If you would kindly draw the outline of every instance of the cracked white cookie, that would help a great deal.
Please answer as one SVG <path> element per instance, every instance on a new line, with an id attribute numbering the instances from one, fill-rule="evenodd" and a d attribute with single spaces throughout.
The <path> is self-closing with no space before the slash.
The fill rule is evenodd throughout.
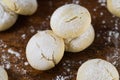
<path id="1" fill-rule="evenodd" d="M 38 5 L 36 0 L 9 0 L 11 1 L 7 0 L 3 0 L 3 1 L 8 7 L 9 8 L 13 11 L 18 14 L 25 15 L 31 15 L 36 12 Z"/>
<path id="2" fill-rule="evenodd" d="M 18 16 L 17 14 L 13 12 L 9 9 L 7 7 L 4 3 L 3 5 L 3 2 L 0 0 L 0 31 L 4 31 L 13 26 L 13 23 L 14 25 L 16 21 Z"/>
<path id="3" fill-rule="evenodd" d="M 31 38 L 28 43 L 26 49 L 26 53 L 27 59 L 30 64 L 34 69 L 41 70 L 48 70 L 54 67 L 55 67 L 55 65 L 59 63 L 62 58 L 64 54 L 64 51 L 65 47 L 63 39 L 54 34 L 51 30 L 47 30 L 43 31 L 40 31 Z"/>
<path id="4" fill-rule="evenodd" d="M 88 10 L 85 8 L 79 5 L 75 4 L 67 4 L 63 6 L 62 6 L 55 10 L 51 17 L 50 24 L 53 31 L 59 36 L 63 38 L 72 38 L 77 37 L 81 34 L 88 28 L 91 23 L 91 16 Z"/>
<path id="5" fill-rule="evenodd" d="M 0 80 L 8 80 L 8 76 L 6 71 L 0 66 Z"/>
<path id="6" fill-rule="evenodd" d="M 120 0 L 107 0 L 107 7 L 110 12 L 116 16 L 120 17 Z"/>
<path id="7" fill-rule="evenodd" d="M 95 33 L 92 25 L 89 25 L 91 26 L 78 37 L 74 38 L 72 38 L 64 39 L 65 43 L 65 50 L 69 52 L 79 52 L 85 49 L 92 44 L 93 41 L 95 36 Z"/>
<path id="8" fill-rule="evenodd" d="M 104 60 L 100 59 L 91 59 L 93 60 L 89 60 L 82 64 L 82 65 L 79 69 L 77 75 L 77 80 L 119 80 L 119 74 L 116 68 L 110 63 Z"/>

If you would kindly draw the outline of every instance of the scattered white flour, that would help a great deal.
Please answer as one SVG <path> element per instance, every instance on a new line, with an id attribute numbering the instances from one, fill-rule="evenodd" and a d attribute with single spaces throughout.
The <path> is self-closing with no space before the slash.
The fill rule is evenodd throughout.
<path id="1" fill-rule="evenodd" d="M 96 12 L 97 10 L 98 9 L 94 8 L 93 11 Z"/>
<path id="2" fill-rule="evenodd" d="M 22 68 L 22 70 L 21 68 L 22 74 L 26 74 L 27 70 L 26 70 Z"/>
<path id="3" fill-rule="evenodd" d="M 1 57 L 2 61 L 1 60 L 1 65 L 0 66 L 2 66 L 7 69 L 10 69 L 11 65 L 10 61 L 8 61 L 9 57 L 10 56 L 6 56 L 4 53 Z"/>
<path id="4" fill-rule="evenodd" d="M 8 53 L 13 54 L 17 57 L 20 58 L 20 53 L 17 52 L 10 48 L 8 49 Z"/>
<path id="5" fill-rule="evenodd" d="M 78 63 L 75 61 L 69 60 L 65 60 L 63 64 L 62 63 L 63 72 L 59 75 L 55 77 L 56 78 L 52 80 L 70 80 L 75 77 L 77 73 L 75 73 L 73 67 L 76 67 L 74 66 L 82 64 L 82 61 L 79 61 Z M 77 72 L 77 71 L 76 70 L 76 72 Z"/>
<path id="6" fill-rule="evenodd" d="M 59 76 L 55 76 L 57 77 L 53 80 L 65 80 L 69 78 L 67 76 L 65 77 L 61 75 L 57 75 Z"/>
<path id="7" fill-rule="evenodd" d="M 35 30 L 33 26 L 30 26 L 30 32 L 33 33 L 35 32 Z"/>
<path id="8" fill-rule="evenodd" d="M 102 4 L 100 5 L 102 6 L 106 6 L 106 0 L 98 0 L 98 3 Z"/>
<path id="9" fill-rule="evenodd" d="M 10 69 L 11 66 L 10 63 L 5 65 L 7 66 L 5 67 L 6 69 Z"/>
<path id="10" fill-rule="evenodd" d="M 105 3 L 107 1 L 105 0 L 98 0 L 99 3 Z"/>
<path id="11" fill-rule="evenodd" d="M 116 31 L 108 31 L 107 35 L 108 33 L 108 37 L 106 37 L 108 42 L 109 43 L 113 43 L 116 49 L 117 47 L 118 49 L 119 43 L 119 39 L 118 41 L 120 34 L 120 33 Z"/>
<path id="12" fill-rule="evenodd" d="M 26 70 L 23 68 L 19 67 L 16 65 L 14 65 L 16 71 L 23 75 L 26 74 L 27 70 Z"/>
<path id="13" fill-rule="evenodd" d="M 2 50 L 3 54 L 5 51 L 3 48 Z"/>
<path id="14" fill-rule="evenodd" d="M 100 15 L 103 16 L 105 14 L 102 12 L 100 12 Z"/>
<path id="15" fill-rule="evenodd" d="M 28 62 L 24 62 L 25 67 L 26 66 L 30 64 Z"/>
<path id="16" fill-rule="evenodd" d="M 7 45 L 2 41 L 4 40 L 0 40 L 0 47 L 7 48 Z"/>
<path id="17" fill-rule="evenodd" d="M 46 18 L 47 21 L 50 21 L 51 15 L 48 15 Z"/>
<path id="18" fill-rule="evenodd" d="M 119 58 L 120 54 L 119 55 L 120 50 L 118 49 L 114 49 L 113 52 L 109 53 L 108 57 L 107 55 L 107 60 L 111 62 L 111 63 L 117 67 L 119 66 L 119 63 L 118 63 L 120 60 L 120 56 Z"/>
<path id="19" fill-rule="evenodd" d="M 78 4 L 80 3 L 80 0 L 73 0 L 73 2 L 71 3 Z"/>
<path id="20" fill-rule="evenodd" d="M 116 39 L 120 38 L 119 37 L 119 32 L 114 32 L 113 35 L 115 38 Z"/>
<path id="21" fill-rule="evenodd" d="M 21 35 L 22 39 L 26 39 L 26 34 L 23 34 Z"/>
<path id="22" fill-rule="evenodd" d="M 103 19 L 102 24 L 105 24 L 107 22 L 104 20 Z"/>

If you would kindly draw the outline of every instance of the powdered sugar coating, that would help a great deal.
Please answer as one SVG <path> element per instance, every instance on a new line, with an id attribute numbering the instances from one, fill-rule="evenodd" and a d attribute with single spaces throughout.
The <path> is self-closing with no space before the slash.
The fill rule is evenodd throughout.
<path id="1" fill-rule="evenodd" d="M 14 25 L 17 19 L 18 15 L 13 12 L 7 8 L 7 6 L 1 1 L 3 0 L 0 0 L 0 31 L 2 31 L 6 30 L 12 26 L 13 26 L 13 23 Z"/>
<path id="2" fill-rule="evenodd" d="M 91 23 L 91 17 L 89 12 L 86 8 L 76 4 L 67 4 L 65 5 L 64 5 L 60 7 L 56 10 L 54 12 L 51 17 L 50 24 L 52 29 L 55 33 L 56 34 L 61 37 L 64 38 L 74 38 L 78 36 L 84 32 L 89 26 Z"/>
<path id="3" fill-rule="evenodd" d="M 110 63 L 104 60 L 100 59 L 91 59 L 93 60 L 89 60 L 82 64 L 82 65 L 79 69 L 77 75 L 77 80 L 119 80 L 119 75 L 117 69 Z"/>
<path id="4" fill-rule="evenodd" d="M 54 67 L 55 67 L 55 65 L 59 63 L 63 56 L 64 52 L 64 43 L 63 39 L 58 37 L 50 30 L 45 30 L 47 31 L 40 31 L 31 38 L 28 43 L 26 49 L 26 53 L 27 59 L 30 65 L 34 68 L 40 70 L 48 70 Z"/>
<path id="5" fill-rule="evenodd" d="M 0 66 L 0 80 L 8 80 L 8 76 L 6 71 Z"/>
<path id="6" fill-rule="evenodd" d="M 3 0 L 3 1 L 7 6 L 8 7 L 13 11 L 19 14 L 26 15 L 32 15 L 34 12 L 35 14 L 35 12 L 37 9 L 38 5 L 36 0 L 13 0 L 9 1 L 7 0 Z"/>
<path id="7" fill-rule="evenodd" d="M 92 44 L 93 41 L 95 36 L 95 33 L 93 28 L 91 24 L 90 27 L 82 34 L 78 37 L 69 39 L 70 38 L 66 39 L 65 38 L 66 51 L 73 52 L 79 52 L 85 49 L 91 44 Z"/>

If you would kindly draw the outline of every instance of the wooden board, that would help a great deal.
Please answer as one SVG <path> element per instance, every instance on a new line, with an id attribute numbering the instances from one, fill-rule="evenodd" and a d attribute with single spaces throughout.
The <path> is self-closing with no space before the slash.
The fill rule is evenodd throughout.
<path id="1" fill-rule="evenodd" d="M 115 65 L 119 72 L 120 74 L 120 34 L 119 36 L 120 28 L 120 18 L 114 16 L 110 13 L 109 12 L 106 7 L 106 2 L 100 2 L 105 0 L 38 0 L 38 2 L 39 6 L 37 11 L 34 15 L 30 16 L 19 16 L 19 18 L 14 26 L 8 30 L 3 32 L 0 32 L 0 65 L 5 67 L 8 73 L 9 79 L 10 80 L 76 80 L 76 77 L 77 71 L 81 64 L 87 60 L 97 58 L 105 59 Z M 37 31 L 42 30 L 50 29 L 50 17 L 54 10 L 59 7 L 63 5 L 69 3 L 74 3 L 79 4 L 85 7 L 90 11 L 92 18 L 92 24 L 94 27 L 96 35 L 95 39 L 93 43 L 90 47 L 83 51 L 78 53 L 71 53 L 65 52 L 65 54 L 61 62 L 54 68 L 48 71 L 43 72 L 35 70 L 31 68 L 26 59 L 25 52 L 26 45 L 28 41 Z"/>

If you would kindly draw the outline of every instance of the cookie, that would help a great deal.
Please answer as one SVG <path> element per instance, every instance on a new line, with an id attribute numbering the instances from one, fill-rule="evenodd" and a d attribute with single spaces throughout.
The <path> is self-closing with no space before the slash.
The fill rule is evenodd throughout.
<path id="1" fill-rule="evenodd" d="M 8 80 L 8 76 L 6 71 L 0 66 L 0 80 Z"/>
<path id="2" fill-rule="evenodd" d="M 79 69 L 77 75 L 77 79 L 75 80 L 119 80 L 119 75 L 117 69 L 110 63 L 104 60 L 100 59 L 91 59 L 93 60 L 89 60 L 82 64 L 82 65 Z"/>
<path id="3" fill-rule="evenodd" d="M 120 0 L 107 0 L 107 7 L 110 12 L 114 15 L 120 17 Z"/>
<path id="4" fill-rule="evenodd" d="M 0 31 L 4 31 L 8 29 L 13 26 L 13 23 L 14 25 L 16 21 L 18 17 L 18 15 L 17 14 L 13 12 L 9 9 L 7 7 L 1 0 L 0 3 Z"/>
<path id="5" fill-rule="evenodd" d="M 88 28 L 91 23 L 91 16 L 89 12 L 86 8 L 76 4 L 67 4 L 63 6 L 62 6 L 55 10 L 51 17 L 50 22 L 51 27 L 54 33 L 63 38 L 73 38 L 77 37 L 81 34 Z"/>
<path id="6" fill-rule="evenodd" d="M 34 69 L 41 70 L 41 71 L 44 70 L 48 70 L 54 67 L 55 67 L 55 65 L 59 63 L 62 58 L 64 54 L 64 43 L 63 39 L 57 36 L 50 30 L 45 30 L 47 31 L 40 31 L 31 38 L 28 43 L 26 49 L 26 53 L 27 59 L 29 63 Z"/>
<path id="7" fill-rule="evenodd" d="M 3 0 L 3 1 L 7 6 L 9 8 L 13 11 L 18 14 L 25 15 L 31 15 L 36 12 L 38 5 L 36 0 L 9 0 L 11 1 L 7 0 Z"/>
<path id="8" fill-rule="evenodd" d="M 71 38 L 65 39 L 64 38 L 65 44 L 66 49 L 65 50 L 69 52 L 79 52 L 85 49 L 89 46 L 91 45 L 94 40 L 95 34 L 94 29 L 92 25 L 90 25 L 88 29 L 85 31 L 83 32 L 85 33 L 83 33 L 79 36 L 75 38 Z"/>

